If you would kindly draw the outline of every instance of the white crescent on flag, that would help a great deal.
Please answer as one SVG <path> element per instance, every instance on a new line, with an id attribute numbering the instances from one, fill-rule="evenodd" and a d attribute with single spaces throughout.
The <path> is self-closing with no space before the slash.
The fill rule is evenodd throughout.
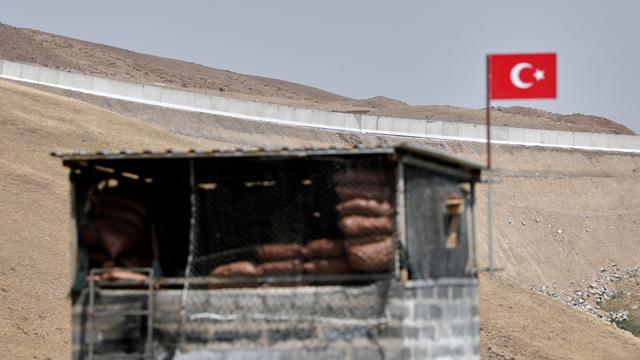
<path id="1" fill-rule="evenodd" d="M 510 75 L 510 79 L 514 86 L 521 89 L 525 89 L 530 88 L 533 84 L 533 82 L 525 82 L 520 78 L 520 74 L 523 69 L 528 69 L 532 68 L 532 64 L 525 62 L 520 62 L 515 65 L 511 70 Z"/>

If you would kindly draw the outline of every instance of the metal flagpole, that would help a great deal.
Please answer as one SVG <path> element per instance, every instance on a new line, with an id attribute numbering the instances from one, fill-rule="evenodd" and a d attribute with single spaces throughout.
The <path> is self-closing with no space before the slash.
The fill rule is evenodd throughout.
<path id="1" fill-rule="evenodd" d="M 490 86 L 490 79 L 491 75 L 490 70 L 490 56 L 492 55 L 487 55 L 486 58 L 486 124 L 487 146 L 487 169 L 489 170 L 491 167 L 491 147 L 490 140 L 491 136 L 490 131 L 490 95 L 491 91 Z"/>
<path id="2" fill-rule="evenodd" d="M 489 273 L 493 274 L 493 241 L 492 218 L 492 190 L 491 167 L 491 148 L 490 115 L 491 82 L 490 61 L 491 55 L 486 55 L 486 120 L 487 142 L 487 207 L 487 218 L 488 240 L 488 269 Z"/>

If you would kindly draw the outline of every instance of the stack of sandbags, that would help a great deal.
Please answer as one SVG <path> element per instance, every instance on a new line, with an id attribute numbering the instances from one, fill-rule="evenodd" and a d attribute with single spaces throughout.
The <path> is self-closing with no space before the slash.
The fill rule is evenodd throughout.
<path id="1" fill-rule="evenodd" d="M 317 239 L 309 241 L 305 246 L 298 244 L 268 244 L 257 246 L 254 250 L 254 256 L 258 260 L 257 264 L 250 261 L 239 261 L 218 266 L 211 271 L 210 276 L 256 276 L 295 275 L 304 273 L 313 274 L 342 274 L 351 272 L 344 256 L 344 248 L 342 243 L 329 239 Z"/>
<path id="2" fill-rule="evenodd" d="M 389 270 L 392 262 L 394 245 L 392 238 L 393 230 L 393 209 L 390 202 L 391 198 L 388 176 L 383 171 L 361 170 L 352 170 L 347 172 L 339 173 L 334 176 L 335 190 L 342 202 L 337 205 L 336 209 L 340 217 L 338 225 L 345 238 L 345 248 L 348 264 L 352 269 L 365 272 L 377 272 Z"/>
<path id="3" fill-rule="evenodd" d="M 86 220 L 82 230 L 92 258 L 92 266 L 109 268 L 114 267 L 141 267 L 150 266 L 151 256 L 148 236 L 149 220 L 150 216 L 146 207 L 140 200 L 123 194 L 99 192 L 92 199 L 91 219 Z"/>
<path id="4" fill-rule="evenodd" d="M 303 255 L 307 261 L 303 265 L 303 269 L 305 273 L 326 275 L 350 273 L 350 269 L 344 255 L 344 248 L 342 243 L 338 241 L 330 239 L 316 239 L 308 242 L 303 249 Z"/>
<path id="5" fill-rule="evenodd" d="M 301 260 L 303 247 L 299 244 L 294 243 L 290 244 L 268 244 L 257 246 L 255 250 L 255 256 L 261 263 L 258 268 L 262 275 L 296 275 L 302 273 L 302 264 Z"/>

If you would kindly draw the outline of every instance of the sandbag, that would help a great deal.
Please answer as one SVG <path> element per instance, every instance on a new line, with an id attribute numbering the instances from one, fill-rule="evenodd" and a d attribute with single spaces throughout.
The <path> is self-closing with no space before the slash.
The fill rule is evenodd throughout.
<path id="1" fill-rule="evenodd" d="M 138 243 L 144 242 L 145 238 L 145 228 L 137 226 L 133 223 L 124 221 L 116 218 L 101 218 L 94 221 L 93 226 L 93 231 L 88 231 L 87 236 L 96 238 L 89 240 L 89 243 L 97 243 L 108 254 L 111 259 L 116 259 L 125 252 L 130 250 L 135 247 Z"/>
<path id="2" fill-rule="evenodd" d="M 259 268 L 255 266 L 252 262 L 248 261 L 239 261 L 219 266 L 215 268 L 210 272 L 210 276 L 258 276 L 262 274 Z"/>
<path id="3" fill-rule="evenodd" d="M 305 258 L 310 259 L 322 259 L 338 257 L 343 254 L 343 248 L 342 243 L 329 239 L 316 239 L 308 242 L 302 251 Z"/>
<path id="4" fill-rule="evenodd" d="M 87 221 L 87 226 L 82 229 L 85 240 L 93 253 L 104 253 L 108 259 L 102 262 L 114 262 L 116 266 L 133 267 L 144 267 L 149 265 L 151 255 L 148 246 L 148 233 L 149 213 L 141 201 L 133 197 L 122 194 L 100 192 L 92 200 L 92 207 L 91 220 Z"/>
<path id="5" fill-rule="evenodd" d="M 255 254 L 258 259 L 263 262 L 276 261 L 283 260 L 298 259 L 302 257 L 302 251 L 303 247 L 299 244 L 266 244 L 255 247 Z"/>
<path id="6" fill-rule="evenodd" d="M 355 198 L 339 204 L 336 207 L 337 212 L 342 216 L 358 215 L 378 217 L 381 216 L 387 216 L 392 214 L 393 210 L 390 203 L 386 201 L 381 202 L 371 199 Z"/>
<path id="7" fill-rule="evenodd" d="M 345 249 L 349 250 L 348 249 L 353 246 L 378 242 L 387 241 L 393 238 L 389 235 L 373 235 L 369 236 L 349 238 L 345 239 L 344 244 Z"/>
<path id="8" fill-rule="evenodd" d="M 389 178 L 387 174 L 383 171 L 378 170 L 374 170 L 354 169 L 355 170 L 346 171 L 335 174 L 333 178 L 335 183 L 340 185 L 349 184 L 368 184 L 387 185 L 389 182 Z"/>
<path id="9" fill-rule="evenodd" d="M 335 191 L 342 201 L 346 201 L 359 198 L 366 199 L 371 199 L 379 201 L 379 202 L 388 201 L 391 193 L 388 187 L 384 186 L 376 185 L 366 185 L 340 185 L 335 187 Z"/>
<path id="10" fill-rule="evenodd" d="M 392 233 L 393 229 L 393 220 L 389 217 L 367 217 L 355 215 L 342 218 L 339 223 L 340 230 L 348 237 L 358 237 L 372 235 L 388 235 Z"/>
<path id="11" fill-rule="evenodd" d="M 305 273 L 312 274 L 324 274 L 328 275 L 333 274 L 345 274 L 350 273 L 350 269 L 348 263 L 343 259 L 318 259 L 303 263 L 303 269 Z"/>
<path id="12" fill-rule="evenodd" d="M 388 239 L 383 241 L 352 246 L 347 249 L 347 257 L 349 266 L 354 269 L 365 272 L 378 272 L 390 270 L 393 258 L 394 246 L 392 239 L 389 237 Z"/>
<path id="13" fill-rule="evenodd" d="M 286 260 L 280 261 L 266 262 L 257 266 L 262 275 L 292 275 L 301 274 L 303 271 L 302 263 L 298 260 Z"/>

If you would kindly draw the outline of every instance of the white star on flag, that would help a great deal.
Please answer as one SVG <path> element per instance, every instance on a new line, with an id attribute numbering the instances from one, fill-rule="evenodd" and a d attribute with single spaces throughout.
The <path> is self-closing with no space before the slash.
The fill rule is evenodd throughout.
<path id="1" fill-rule="evenodd" d="M 537 80 L 535 81 L 540 81 L 544 79 L 545 78 L 545 74 L 543 70 L 537 69 L 536 69 L 533 75 L 533 77 Z"/>

